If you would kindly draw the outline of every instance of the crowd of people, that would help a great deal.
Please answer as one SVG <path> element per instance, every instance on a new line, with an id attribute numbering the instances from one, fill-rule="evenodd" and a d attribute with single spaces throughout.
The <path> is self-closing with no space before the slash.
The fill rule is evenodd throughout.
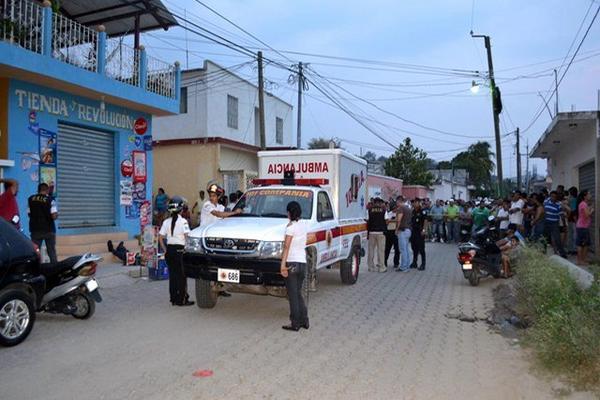
<path id="1" fill-rule="evenodd" d="M 489 217 L 494 216 L 493 222 L 503 238 L 516 233 L 519 237 L 551 246 L 555 253 L 565 258 L 569 255 L 576 255 L 577 265 L 588 265 L 588 252 L 591 245 L 590 229 L 594 211 L 591 194 L 588 190 L 579 190 L 573 186 L 567 191 L 560 184 L 555 191 L 544 190 L 527 195 L 519 191 L 514 191 L 509 197 L 500 199 L 478 198 L 472 201 L 456 200 L 405 199 L 402 195 L 385 201 L 380 198 L 371 198 L 367 206 L 368 210 L 369 252 L 368 266 L 370 271 L 387 272 L 390 253 L 394 249 L 393 265 L 395 270 L 406 271 L 413 267 L 424 271 L 426 265 L 425 242 L 456 243 L 467 241 L 472 234 L 489 225 Z M 421 264 L 417 266 L 417 257 L 421 256 Z"/>

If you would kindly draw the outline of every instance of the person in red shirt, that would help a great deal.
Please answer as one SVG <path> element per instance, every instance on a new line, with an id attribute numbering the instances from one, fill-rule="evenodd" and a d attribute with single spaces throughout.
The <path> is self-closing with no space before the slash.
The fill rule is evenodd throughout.
<path id="1" fill-rule="evenodd" d="M 0 195 L 0 216 L 9 222 L 15 225 L 17 229 L 20 229 L 20 218 L 18 206 L 16 198 L 18 191 L 18 181 L 11 179 L 0 179 L 0 183 L 4 183 L 4 193 Z"/>

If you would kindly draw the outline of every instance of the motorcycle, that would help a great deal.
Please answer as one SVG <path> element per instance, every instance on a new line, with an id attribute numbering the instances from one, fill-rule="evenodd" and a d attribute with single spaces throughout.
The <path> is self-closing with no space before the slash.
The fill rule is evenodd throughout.
<path id="1" fill-rule="evenodd" d="M 501 250 L 496 243 L 499 239 L 498 231 L 495 226 L 495 217 L 491 216 L 488 219 L 488 226 L 474 233 L 473 237 L 468 242 L 459 244 L 459 253 L 457 258 L 464 276 L 472 286 L 477 286 L 482 277 L 492 276 L 500 279 L 502 268 Z"/>
<path id="2" fill-rule="evenodd" d="M 95 278 L 97 264 L 103 258 L 93 254 L 87 253 L 81 256 L 74 256 L 54 264 L 41 264 L 41 273 L 46 279 L 46 289 L 38 312 L 70 315 L 78 319 L 88 319 L 95 313 L 95 303 L 100 303 L 102 298 L 98 290 L 99 286 Z"/>

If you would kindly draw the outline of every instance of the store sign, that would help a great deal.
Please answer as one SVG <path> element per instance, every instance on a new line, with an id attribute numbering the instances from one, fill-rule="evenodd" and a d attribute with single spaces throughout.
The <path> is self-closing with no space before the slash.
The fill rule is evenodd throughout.
<path id="1" fill-rule="evenodd" d="M 134 125 L 134 129 L 135 133 L 139 135 L 143 135 L 147 132 L 148 124 L 145 118 L 141 117 L 140 117 L 135 120 Z"/>
<path id="2" fill-rule="evenodd" d="M 15 89 L 14 93 L 17 97 L 18 104 L 19 108 L 26 108 L 31 111 L 40 112 L 44 112 L 66 118 L 72 118 L 120 129 L 133 130 L 139 121 L 143 120 L 145 124 L 144 134 L 148 127 L 147 121 L 143 118 L 135 118 L 127 114 L 84 104 L 79 103 L 75 100 L 67 100 L 63 98 L 49 95 L 45 95 L 38 93 L 21 89 Z"/>
<path id="3" fill-rule="evenodd" d="M 142 151 L 133 151 L 132 153 L 133 165 L 134 169 L 133 174 L 133 183 L 145 183 L 147 179 L 146 170 L 146 153 Z"/>

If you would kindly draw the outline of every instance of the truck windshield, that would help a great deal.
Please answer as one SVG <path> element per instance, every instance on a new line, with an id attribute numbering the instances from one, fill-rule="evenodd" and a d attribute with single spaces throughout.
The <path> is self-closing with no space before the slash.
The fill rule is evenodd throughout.
<path id="1" fill-rule="evenodd" d="M 306 190 L 284 189 L 259 189 L 246 192 L 236 205 L 234 209 L 243 209 L 243 213 L 238 216 L 278 218 L 287 218 L 287 206 L 290 202 L 295 201 L 299 203 L 302 211 L 301 219 L 310 219 L 312 215 L 313 196 L 313 192 Z"/>

